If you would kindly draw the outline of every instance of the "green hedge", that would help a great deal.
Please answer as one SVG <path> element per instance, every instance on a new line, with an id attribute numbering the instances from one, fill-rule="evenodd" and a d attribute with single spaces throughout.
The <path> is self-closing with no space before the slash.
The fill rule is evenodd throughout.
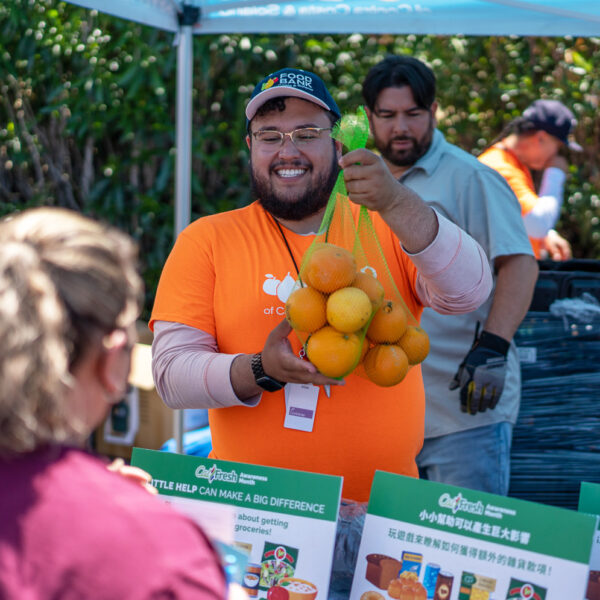
<path id="1" fill-rule="evenodd" d="M 119 226 L 139 240 L 147 294 L 146 317 L 161 269 L 173 240 L 173 226 L 176 53 L 174 35 L 53 0 L 6 0 L 0 7 L 0 215 L 27 206 L 50 204 L 71 207 Z M 354 111 L 361 102 L 361 82 L 368 69 L 388 53 L 408 53 L 426 61 L 437 73 L 441 128 L 449 140 L 476 154 L 536 97 L 556 97 L 572 107 L 578 118 L 577 139 L 586 148 L 581 155 L 573 156 L 568 191 L 559 230 L 571 240 L 576 257 L 600 258 L 600 117 L 597 113 L 600 95 L 600 39 L 498 37 L 355 35 L 325 36 L 295 35 L 243 35 L 195 36 L 194 47 L 192 217 L 243 206 L 250 201 L 243 110 L 253 86 L 262 76 L 284 66 L 296 66 L 320 73 L 343 111 Z"/>

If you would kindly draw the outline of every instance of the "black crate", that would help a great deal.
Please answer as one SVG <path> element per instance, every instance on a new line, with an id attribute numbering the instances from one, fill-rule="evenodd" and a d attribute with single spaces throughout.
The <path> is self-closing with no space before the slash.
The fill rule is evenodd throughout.
<path id="1" fill-rule="evenodd" d="M 530 308 L 531 311 L 548 311 L 553 301 L 558 299 L 579 297 L 585 292 L 589 293 L 600 301 L 600 261 L 588 259 L 574 259 L 561 262 L 547 260 L 537 261 L 540 269 Z"/>
<path id="2" fill-rule="evenodd" d="M 600 380 L 600 317 L 583 320 L 572 317 L 556 316 L 548 312 L 529 312 L 516 333 L 515 340 L 521 355 L 522 394 L 520 414 L 514 429 L 511 462 L 510 496 L 573 509 L 577 509 L 581 481 L 600 483 L 600 409 L 598 403 Z"/>

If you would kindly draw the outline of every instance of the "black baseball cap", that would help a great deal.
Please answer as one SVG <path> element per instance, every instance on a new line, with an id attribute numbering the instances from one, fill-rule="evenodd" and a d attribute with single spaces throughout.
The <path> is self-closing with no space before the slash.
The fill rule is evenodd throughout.
<path id="1" fill-rule="evenodd" d="M 568 138 L 577 122 L 571 110 L 559 101 L 555 100 L 541 99 L 535 101 L 524 111 L 522 116 L 533 124 L 538 128 L 557 138 L 572 150 L 581 151 L 583 147 Z"/>
<path id="2" fill-rule="evenodd" d="M 258 109 L 266 102 L 272 98 L 290 96 L 297 97 L 312 102 L 331 112 L 339 119 L 341 115 L 339 108 L 319 76 L 309 71 L 291 68 L 285 68 L 268 75 L 257 84 L 246 107 L 246 115 L 248 123 L 254 117 Z"/>

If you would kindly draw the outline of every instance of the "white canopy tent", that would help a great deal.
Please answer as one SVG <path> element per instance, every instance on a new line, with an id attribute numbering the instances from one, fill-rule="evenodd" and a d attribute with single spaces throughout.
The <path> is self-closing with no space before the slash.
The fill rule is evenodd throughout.
<path id="1" fill-rule="evenodd" d="M 272 0 L 145 0 L 69 0 L 73 3 L 166 30 L 176 32 L 179 28 L 178 15 L 184 12 L 184 4 L 199 10 L 193 24 L 194 33 L 203 34 L 228 33 L 386 33 L 493 35 L 595 36 L 600 33 L 600 4 L 595 0 L 581 0 L 576 3 L 565 0 L 424 0 L 417 2 L 410 0 L 290 0 L 284 2 Z"/>
<path id="2" fill-rule="evenodd" d="M 190 222 L 191 187 L 192 75 L 193 53 L 192 35 L 197 34 L 243 33 L 351 33 L 472 35 L 596 36 L 600 36 L 600 0 L 594 0 L 516 0 L 355 0 L 67 0 L 71 3 L 172 32 L 177 35 L 178 55 L 177 88 L 175 224 L 176 235 Z M 175 434 L 177 452 L 182 452 L 183 416 L 176 419 Z"/>

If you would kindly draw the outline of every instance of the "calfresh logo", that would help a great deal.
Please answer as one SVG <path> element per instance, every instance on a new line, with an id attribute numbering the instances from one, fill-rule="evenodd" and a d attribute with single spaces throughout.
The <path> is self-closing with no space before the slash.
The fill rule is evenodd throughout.
<path id="1" fill-rule="evenodd" d="M 481 501 L 473 502 L 469 501 L 463 497 L 461 493 L 454 497 L 447 493 L 444 493 L 439 499 L 438 503 L 440 507 L 450 509 L 453 514 L 455 514 L 460 511 L 472 514 L 482 515 L 484 511 L 484 506 Z"/>
<path id="2" fill-rule="evenodd" d="M 201 479 L 205 479 L 212 484 L 214 480 L 220 481 L 224 481 L 233 483 L 237 483 L 238 479 L 238 476 L 235 470 L 228 472 L 221 470 L 214 463 L 211 468 L 207 468 L 203 465 L 198 466 L 195 472 L 195 476 Z"/>

